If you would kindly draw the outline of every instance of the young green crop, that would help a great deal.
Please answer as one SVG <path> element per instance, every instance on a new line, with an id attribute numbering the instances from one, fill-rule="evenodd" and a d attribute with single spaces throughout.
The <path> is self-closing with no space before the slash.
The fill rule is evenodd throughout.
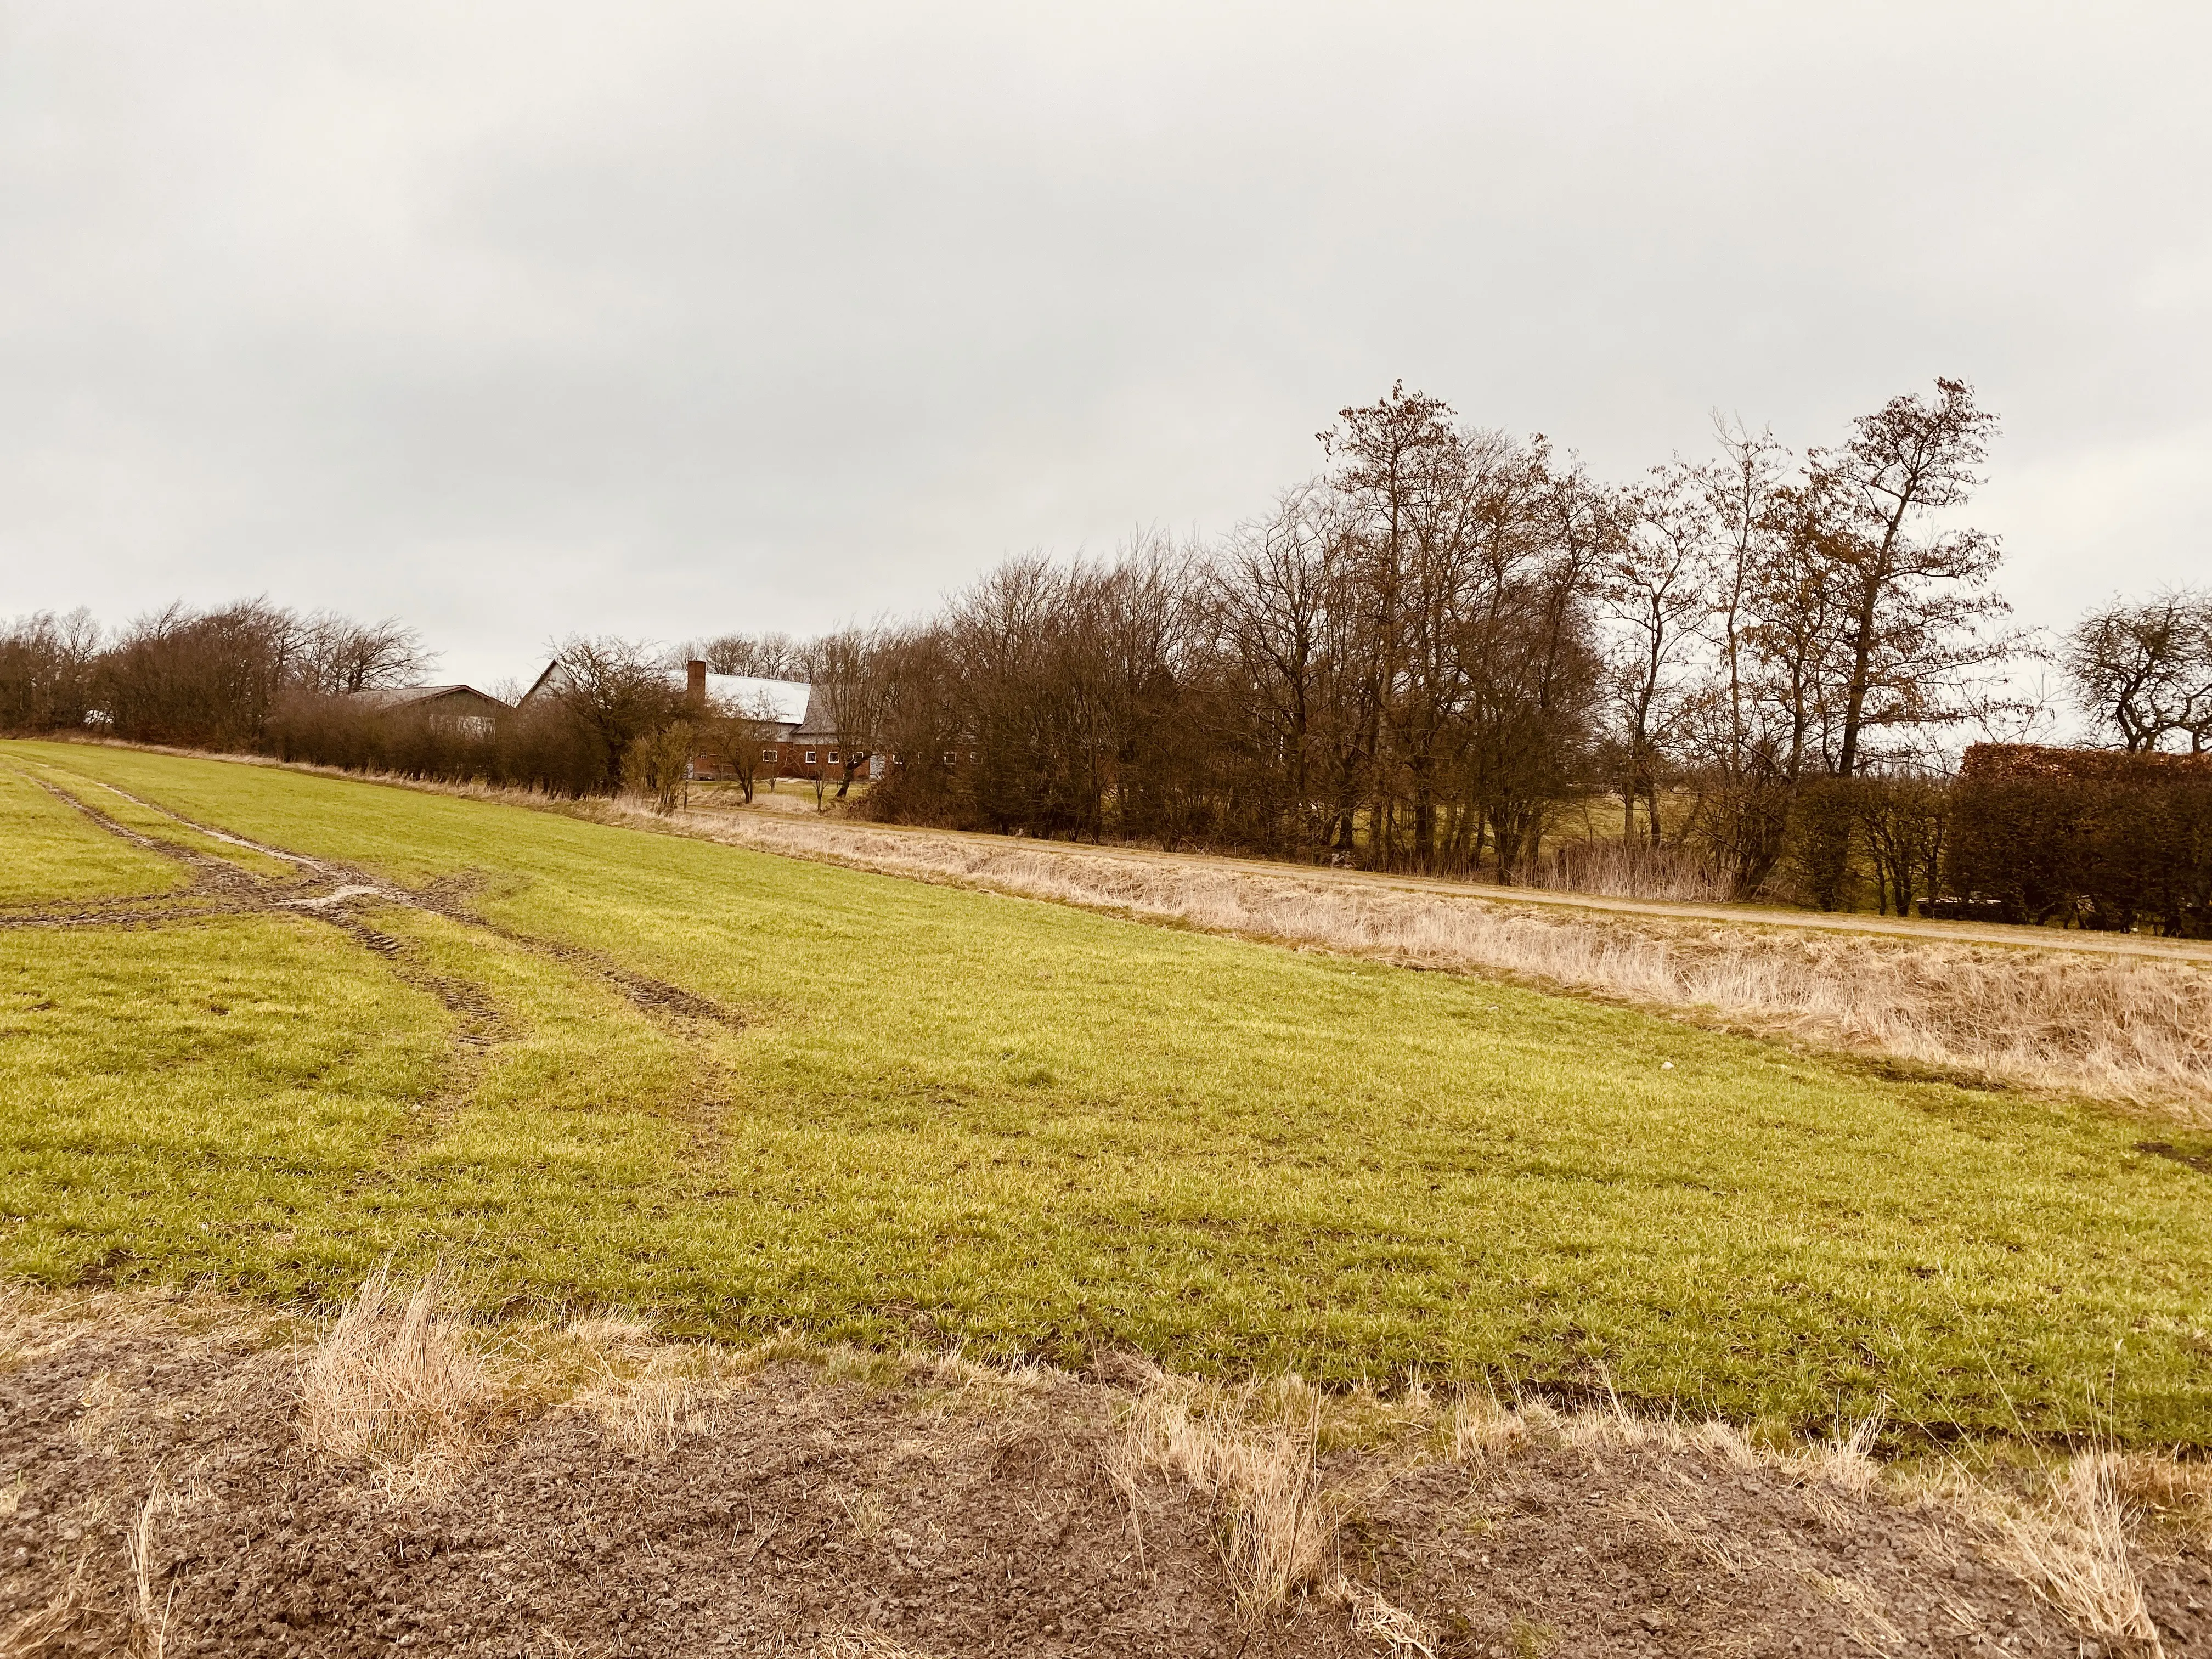
<path id="1" fill-rule="evenodd" d="M 169 892 L 185 880 L 176 865 L 103 832 L 76 809 L 49 793 L 22 771 L 0 764 L 0 905 Z"/>
<path id="2" fill-rule="evenodd" d="M 467 877 L 484 922 L 388 905 L 361 916 L 391 941 L 379 954 L 325 919 L 276 913 L 141 933 L 0 933 L 0 1261 L 45 1278 L 210 1275 L 276 1293 L 336 1291 L 386 1250 L 465 1263 L 483 1296 L 641 1306 L 676 1330 L 894 1340 L 923 1326 L 988 1352 L 1074 1358 L 1120 1344 L 1195 1369 L 1291 1368 L 1339 1380 L 1405 1373 L 1583 1389 L 1801 1426 L 1875 1407 L 1938 1432 L 2110 1431 L 2127 1439 L 2212 1444 L 2212 1255 L 2197 1172 L 2189 1137 L 2097 1109 L 1881 1077 L 1862 1066 L 1494 982 L 1319 957 L 499 806 L 299 774 L 111 750 L 23 745 L 47 763 L 256 839 L 416 884 Z M 726 1019 L 656 997 L 655 981 L 713 1000 Z"/>

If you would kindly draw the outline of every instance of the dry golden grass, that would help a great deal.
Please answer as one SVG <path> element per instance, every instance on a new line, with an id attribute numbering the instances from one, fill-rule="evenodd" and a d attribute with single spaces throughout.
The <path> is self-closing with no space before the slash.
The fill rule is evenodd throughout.
<path id="1" fill-rule="evenodd" d="M 666 1454 L 681 1437 L 696 1428 L 704 1418 L 700 1382 L 674 1367 L 659 1364 L 630 1377 L 610 1376 L 605 1382 L 577 1396 L 572 1404 L 592 1413 L 617 1445 L 633 1456 L 653 1459 Z"/>
<path id="2" fill-rule="evenodd" d="M 1625 897 L 1689 903 L 1722 902 L 1729 897 L 1729 883 L 1713 866 L 1677 847 L 1654 848 L 1644 842 L 1613 840 L 1570 842 L 1550 850 L 1537 866 L 1532 884 L 1547 890 L 1611 897 Z"/>
<path id="3" fill-rule="evenodd" d="M 0 1632 L 0 1659 L 44 1659 L 61 1648 L 65 1638 L 76 1629 L 85 1612 L 86 1603 L 82 1580 L 73 1578 L 46 1602 L 21 1616 Z"/>
<path id="4" fill-rule="evenodd" d="M 1109 1459 L 1109 1472 L 1125 1492 L 1133 1494 L 1142 1474 L 1152 1470 L 1181 1479 L 1217 1502 L 1223 1510 L 1222 1551 L 1237 1602 L 1246 1619 L 1256 1621 L 1280 1609 L 1291 1595 L 1316 1581 L 1334 1543 L 1340 1500 L 1323 1492 L 1316 1459 L 1322 1416 L 1321 1397 L 1309 1388 L 1213 1389 L 1182 1379 L 1166 1379 L 1135 1399 Z"/>
<path id="5" fill-rule="evenodd" d="M 672 823 L 622 802 L 592 803 L 588 815 L 612 823 L 638 823 L 772 852 L 1189 925 L 1206 930 L 1447 969 L 1492 971 L 1830 1047 L 2166 1109 L 2212 1122 L 2212 973 L 2193 962 L 2103 955 L 2055 947 L 1915 938 L 1525 904 L 1499 896 L 1413 888 L 1212 860 L 1142 859 L 1029 842 L 889 831 L 836 821 L 738 812 L 681 814 Z"/>
<path id="6" fill-rule="evenodd" d="M 380 1265 L 341 1312 L 301 1371 L 301 1436 L 310 1449 L 339 1461 L 366 1461 L 394 1496 L 428 1496 L 449 1483 L 483 1413 L 497 1395 L 494 1382 L 479 1359 L 456 1340 L 451 1320 L 440 1309 L 441 1285 L 432 1278 L 402 1293 Z"/>
<path id="7" fill-rule="evenodd" d="M 166 1597 L 156 1595 L 154 1557 L 155 1527 L 167 1500 L 157 1474 L 147 1497 L 138 1509 L 136 1522 L 126 1538 L 126 1555 L 132 1591 L 130 1620 L 129 1650 L 135 1659 L 162 1659 L 177 1588 L 173 1583 Z"/>
<path id="8" fill-rule="evenodd" d="M 2118 1458 L 2113 1466 L 2113 1478 L 2121 1504 L 2154 1528 L 2212 1543 L 2212 1466 L 2202 1462 L 2182 1462 L 2166 1456 L 2129 1453 Z"/>
<path id="9" fill-rule="evenodd" d="M 1425 1654 L 1426 1628 L 1338 1572 L 1323 1580 L 1342 1520 L 1403 1468 L 1437 1457 L 1478 1462 L 1538 1443 L 1584 1449 L 1647 1446 L 1711 1457 L 1740 1472 L 1778 1474 L 1822 1513 L 1836 1513 L 1834 1495 L 1937 1508 L 1993 1562 L 2027 1583 L 2105 1652 L 2158 1659 L 2163 1652 L 2136 1572 L 2143 1517 L 2126 1492 L 2162 1493 L 2159 1507 L 2195 1525 L 2208 1481 L 2198 1467 L 2147 1455 L 2083 1454 L 2039 1496 L 2023 1497 L 2014 1485 L 1953 1465 L 1937 1476 L 1890 1468 L 1873 1456 L 1882 1419 L 1842 1423 L 1823 1441 L 1786 1446 L 1763 1445 L 1731 1424 L 1638 1415 L 1622 1407 L 1563 1409 L 1535 1398 L 1508 1403 L 1485 1391 L 1439 1398 L 1418 1382 L 1389 1398 L 1365 1390 L 1326 1397 L 1294 1378 L 1230 1387 L 1163 1375 L 1134 1397 L 1109 1461 L 1109 1473 L 1134 1504 L 1137 1482 L 1153 1472 L 1179 1479 L 1223 1506 L 1227 1565 L 1248 1617 L 1264 1618 L 1310 1588 L 1353 1610 L 1356 1625 L 1395 1655 Z M 1903 1637 L 1862 1587 L 1820 1575 L 1815 1588 L 1839 1600 L 1871 1652 L 1897 1651 Z M 1729 1540 L 1690 1532 L 1656 1510 L 1647 1518 L 1732 1573 L 1762 1568 Z"/>
<path id="10" fill-rule="evenodd" d="M 1397 1607 L 1371 1588 L 1357 1584 L 1340 1576 L 1330 1582 L 1325 1593 L 1328 1598 L 1349 1607 L 1352 1632 L 1382 1647 L 1392 1659 L 1436 1659 L 1438 1632 L 1428 1622 Z"/>
<path id="11" fill-rule="evenodd" d="M 2045 1504 L 2004 1516 L 1999 1558 L 2087 1635 L 2096 1638 L 2110 1653 L 2162 1659 L 2164 1647 L 2146 1602 L 2132 1562 L 2129 1519 L 2120 1497 L 2116 1454 L 2093 1450 L 2075 1456 Z"/>
<path id="12" fill-rule="evenodd" d="M 933 1659 L 931 1656 L 881 1632 L 859 1630 L 844 1630 L 823 1634 L 805 1650 L 809 1659 Z"/>

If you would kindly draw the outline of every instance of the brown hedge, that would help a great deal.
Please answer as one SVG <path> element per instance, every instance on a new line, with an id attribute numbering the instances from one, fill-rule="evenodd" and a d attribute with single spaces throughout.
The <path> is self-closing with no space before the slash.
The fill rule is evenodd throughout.
<path id="1" fill-rule="evenodd" d="M 1977 745 L 1968 750 L 1954 789 L 1946 865 L 1947 883 L 1960 915 L 1996 914 L 2008 921 L 2037 923 L 2062 920 L 2094 928 L 2146 931 L 2190 938 L 2212 938 L 2212 756 L 2126 753 L 2024 745 Z"/>

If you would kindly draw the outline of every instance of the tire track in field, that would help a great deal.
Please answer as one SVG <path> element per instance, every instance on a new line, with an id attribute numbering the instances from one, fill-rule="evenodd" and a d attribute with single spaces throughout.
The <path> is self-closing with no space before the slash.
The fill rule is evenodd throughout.
<path id="1" fill-rule="evenodd" d="M 206 877 L 211 894 L 234 901 L 224 915 L 289 908 L 335 921 L 346 904 L 363 900 L 422 911 L 483 932 L 604 981 L 650 1016 L 742 1028 L 745 1021 L 738 1011 L 700 994 L 631 969 L 603 951 L 529 934 L 486 918 L 467 906 L 468 886 L 447 878 L 412 890 L 341 860 L 316 858 L 198 823 L 161 805 L 104 783 L 96 786 L 195 832 L 294 865 L 305 873 L 292 888 L 277 888 L 233 863 L 136 831 L 42 777 L 33 780 L 106 830 L 137 846 L 182 860 Z M 29 911 L 0 920 L 0 925 L 93 924 L 101 919 L 92 913 L 58 916 Z M 159 913 L 138 902 L 150 917 Z M 196 919 L 198 911 L 177 920 Z"/>
<path id="2" fill-rule="evenodd" d="M 119 914 L 131 920 L 151 921 L 179 910 L 185 915 L 235 913 L 265 908 L 266 884 L 233 863 L 171 841 L 148 835 L 120 821 L 43 776 L 17 773 L 79 814 L 95 827 L 137 848 L 181 864 L 192 878 L 182 893 L 139 896 L 122 901 L 87 901 L 73 910 L 63 911 L 50 904 L 14 908 L 0 916 L 0 927 L 54 926 L 112 921 L 118 915 L 109 905 L 125 906 Z"/>
<path id="3" fill-rule="evenodd" d="M 480 915 L 469 902 L 483 884 L 479 877 L 441 878 L 416 889 L 392 883 L 345 861 L 317 858 L 216 829 L 106 784 L 96 786 L 196 833 L 284 862 L 301 872 L 297 879 L 281 884 L 216 856 L 135 830 L 46 777 L 31 780 L 119 839 L 182 863 L 194 873 L 191 887 L 165 902 L 143 899 L 0 912 L 0 928 L 188 925 L 217 917 L 293 911 L 332 926 L 383 962 L 394 976 L 437 998 L 455 1018 L 442 1077 L 404 1140 L 422 1140 L 475 1098 L 495 1048 L 524 1035 L 526 1028 L 503 1010 L 482 984 L 432 969 L 413 942 L 374 927 L 359 912 L 386 905 L 438 917 L 560 964 L 581 979 L 607 986 L 697 1056 L 705 1089 L 693 1103 L 695 1149 L 703 1152 L 717 1140 L 730 1103 L 719 1066 L 702 1047 L 708 1028 L 744 1029 L 743 1015 L 716 1000 L 628 967 L 604 951 L 526 933 Z"/>
<path id="4" fill-rule="evenodd" d="M 410 1110 L 411 1121 L 397 1149 L 403 1153 L 435 1137 L 460 1110 L 476 1100 L 496 1048 L 527 1035 L 527 1025 L 501 1007 L 481 985 L 463 978 L 437 972 L 422 961 L 422 952 L 415 943 L 376 927 L 335 906 L 321 914 L 323 918 L 384 962 L 397 978 L 437 998 L 454 1018 L 446 1060 L 436 1090 Z"/>
<path id="5" fill-rule="evenodd" d="M 191 887 L 166 904 L 132 900 L 113 908 L 92 904 L 59 914 L 46 906 L 0 916 L 0 927 L 156 927 L 192 923 L 222 917 L 294 912 L 331 925 L 383 961 L 396 977 L 436 997 L 455 1018 L 434 1092 L 410 1111 L 425 1116 L 424 1129 L 441 1124 L 476 1095 L 493 1048 L 523 1034 L 480 985 L 428 969 L 410 942 L 374 927 L 352 912 L 363 901 L 406 904 L 407 895 L 357 872 L 216 830 L 109 786 L 99 786 L 142 808 L 215 840 L 270 856 L 301 872 L 298 879 L 281 884 L 217 856 L 137 830 L 45 777 L 32 776 L 33 781 L 100 828 L 136 847 L 183 863 L 194 875 Z"/>

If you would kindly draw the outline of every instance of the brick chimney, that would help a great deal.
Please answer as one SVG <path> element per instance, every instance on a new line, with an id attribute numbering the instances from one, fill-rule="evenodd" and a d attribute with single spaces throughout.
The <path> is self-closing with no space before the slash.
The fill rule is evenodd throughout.
<path id="1" fill-rule="evenodd" d="M 687 677 L 685 696 L 686 708 L 694 715 L 703 715 L 706 707 L 707 663 L 703 660 L 694 659 L 686 663 Z"/>

